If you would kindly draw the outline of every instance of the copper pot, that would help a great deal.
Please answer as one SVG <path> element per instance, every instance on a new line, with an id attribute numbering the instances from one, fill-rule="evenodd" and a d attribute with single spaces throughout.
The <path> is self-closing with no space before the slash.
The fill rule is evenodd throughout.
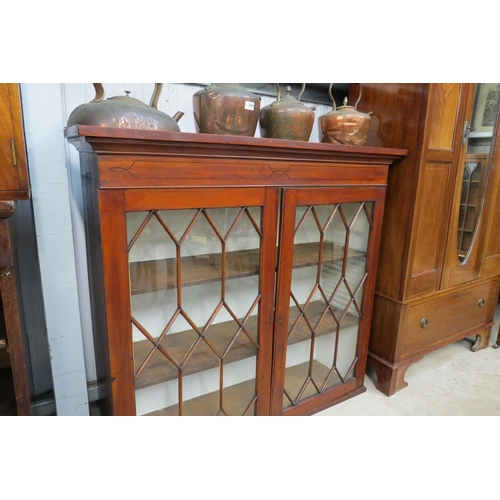
<path id="1" fill-rule="evenodd" d="M 105 94 L 103 84 L 99 83 L 93 83 L 97 96 L 89 103 L 78 106 L 69 116 L 67 126 L 78 125 L 93 125 L 105 127 L 111 127 L 165 131 L 181 131 L 177 123 L 184 113 L 179 111 L 172 117 L 156 109 L 163 85 L 157 82 L 149 106 L 139 100 L 129 96 L 130 92 L 125 91 L 126 96 L 116 96 L 104 100 Z"/>
<path id="2" fill-rule="evenodd" d="M 345 145 L 351 145 L 362 146 L 366 143 L 371 119 L 372 112 L 364 113 L 357 110 L 357 106 L 361 100 L 362 90 L 359 83 L 359 97 L 354 107 L 348 105 L 348 98 L 346 97 L 342 106 L 337 109 L 332 93 L 332 83 L 329 88 L 329 92 L 333 105 L 333 110 L 326 115 L 322 115 L 319 119 L 320 138 L 321 142 Z"/>
<path id="3" fill-rule="evenodd" d="M 245 136 L 254 137 L 260 110 L 260 98 L 237 83 L 215 83 L 193 94 L 193 102 L 194 114 L 198 132 L 211 134 Z"/>
<path id="4" fill-rule="evenodd" d="M 314 108 L 310 108 L 300 102 L 300 98 L 305 89 L 305 84 L 302 84 L 302 89 L 297 99 L 290 95 L 291 88 L 286 86 L 286 95 L 281 99 L 280 87 L 277 83 L 277 100 L 271 104 L 263 108 L 260 113 L 260 124 L 262 137 L 306 141 L 308 141 L 314 124 L 315 115 Z"/>

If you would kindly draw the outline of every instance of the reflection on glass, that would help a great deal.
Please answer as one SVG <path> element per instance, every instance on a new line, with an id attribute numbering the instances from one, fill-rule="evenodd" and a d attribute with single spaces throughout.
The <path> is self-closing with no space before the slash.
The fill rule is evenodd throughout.
<path id="1" fill-rule="evenodd" d="M 367 277 L 366 268 L 366 256 L 368 241 L 372 226 L 372 203 L 347 203 L 336 205 L 297 207 L 288 338 L 286 357 L 286 368 L 283 408 L 296 405 L 308 397 L 321 394 L 333 386 L 344 383 L 353 377 L 357 359 L 356 351 L 359 325 L 362 315 L 363 288 Z"/>
<path id="2" fill-rule="evenodd" d="M 495 126 L 497 117 L 500 91 L 500 84 L 496 83 L 477 84 L 475 96 L 471 127 L 471 132 L 468 139 L 463 175 L 459 215 L 457 241 L 459 262 L 465 264 L 475 238 L 481 213 L 486 188 L 490 162 L 490 154 Z"/>
<path id="3" fill-rule="evenodd" d="M 260 302 L 259 276 L 260 248 L 262 234 L 260 208 L 238 208 L 137 212 L 127 214 L 131 299 L 137 414 L 168 415 L 242 415 L 255 413 L 257 356 L 259 350 L 257 321 Z"/>

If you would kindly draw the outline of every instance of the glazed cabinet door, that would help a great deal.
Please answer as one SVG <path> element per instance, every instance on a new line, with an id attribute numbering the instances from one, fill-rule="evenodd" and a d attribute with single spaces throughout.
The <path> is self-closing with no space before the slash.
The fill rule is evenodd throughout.
<path id="1" fill-rule="evenodd" d="M 276 327 L 272 413 L 290 415 L 313 413 L 363 389 L 368 340 L 382 217 L 382 204 L 385 194 L 382 188 L 322 188 L 318 189 L 285 189 L 282 207 L 277 292 Z"/>
<path id="2" fill-rule="evenodd" d="M 114 415 L 256 415 L 269 413 L 276 251 L 278 192 L 272 188 L 186 189 L 101 191 L 100 196 L 110 370 L 113 411 Z"/>

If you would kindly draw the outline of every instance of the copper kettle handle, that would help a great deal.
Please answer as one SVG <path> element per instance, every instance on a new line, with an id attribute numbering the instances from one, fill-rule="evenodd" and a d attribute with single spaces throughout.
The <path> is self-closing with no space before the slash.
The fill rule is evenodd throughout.
<path id="1" fill-rule="evenodd" d="M 151 99 L 149 106 L 158 109 L 158 104 L 161 92 L 163 87 L 163 83 L 155 83 L 155 87 Z"/>
<path id="2" fill-rule="evenodd" d="M 332 89 L 333 83 L 331 83 L 329 89 L 329 94 L 333 104 L 333 110 L 335 113 L 336 109 L 336 106 L 335 101 L 332 94 Z M 359 88 L 359 95 L 354 107 L 357 111 L 357 106 L 359 103 L 361 99 L 362 95 L 362 88 L 361 84 L 357 83 L 357 84 Z"/>
<path id="3" fill-rule="evenodd" d="M 359 88 L 359 95 L 357 100 L 354 106 L 355 109 L 357 109 L 357 105 L 358 105 L 361 99 L 362 93 L 362 88 L 361 84 L 357 83 L 357 84 Z"/>
<path id="4" fill-rule="evenodd" d="M 277 97 L 276 101 L 271 104 L 271 106 L 275 106 L 279 104 L 280 102 L 280 97 L 281 95 L 279 83 L 276 83 L 277 91 Z M 301 90 L 297 99 L 297 101 L 300 101 L 300 99 L 305 90 L 306 83 L 302 83 L 302 85 Z"/>
<path id="5" fill-rule="evenodd" d="M 332 89 L 333 83 L 331 83 L 329 87 L 329 94 L 333 104 L 333 112 L 336 112 L 336 104 L 332 94 Z"/>
<path id="6" fill-rule="evenodd" d="M 302 87 L 298 97 L 297 100 L 300 101 L 300 99 L 305 90 L 306 84 L 304 83 L 302 83 Z"/>
<path id="7" fill-rule="evenodd" d="M 155 83 L 155 87 L 149 106 L 157 109 L 158 104 L 161 93 L 163 87 L 163 83 Z M 102 83 L 93 83 L 96 94 L 95 98 L 89 102 L 96 103 L 101 102 L 104 98 L 105 94 L 104 87 Z"/>
<path id="8" fill-rule="evenodd" d="M 94 99 L 89 102 L 94 103 L 96 103 L 101 102 L 104 98 L 105 94 L 104 87 L 102 83 L 93 83 L 93 84 L 96 94 Z"/>
<path id="9" fill-rule="evenodd" d="M 279 104 L 280 102 L 280 97 L 281 93 L 280 92 L 280 88 L 279 83 L 275 83 L 275 84 L 277 88 L 277 97 L 276 101 L 274 101 L 271 105 L 271 106 L 275 106 Z"/>

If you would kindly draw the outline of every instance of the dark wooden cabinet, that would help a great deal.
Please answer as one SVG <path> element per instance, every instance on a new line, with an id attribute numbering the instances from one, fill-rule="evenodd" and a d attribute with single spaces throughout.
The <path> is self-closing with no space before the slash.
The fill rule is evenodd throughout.
<path id="1" fill-rule="evenodd" d="M 388 170 L 391 163 L 408 153 L 402 149 L 338 146 L 292 141 L 183 133 L 140 131 L 79 126 L 66 129 L 67 139 L 80 151 L 94 330 L 102 415 L 309 415 L 364 391 L 363 384 Z"/>
<path id="2" fill-rule="evenodd" d="M 8 356 L 2 355 L 7 361 L 11 368 L 16 402 L 16 410 L 18 415 L 30 415 L 30 404 L 25 355 L 22 336 L 18 293 L 15 275 L 15 265 L 8 219 L 15 213 L 15 200 L 25 199 L 29 197 L 29 186 L 19 85 L 12 83 L 2 83 L 0 87 L 0 284 L 2 317 L 1 321 L 5 324 L 5 333 L 0 335 L 0 349 L 9 351 Z"/>
<path id="3" fill-rule="evenodd" d="M 488 346 L 498 292 L 499 260 L 499 240 L 496 228 L 499 207 L 498 194 L 498 129 L 492 126 L 489 133 L 475 133 L 477 99 L 476 84 L 436 84 L 363 84 L 363 96 L 365 108 L 374 112 L 368 145 L 407 148 L 410 154 L 390 170 L 369 350 L 369 361 L 376 369 L 378 388 L 389 396 L 406 386 L 404 375 L 408 367 L 433 350 L 468 336 L 477 336 L 472 351 Z M 491 147 L 482 148 L 482 134 L 491 141 Z"/>

